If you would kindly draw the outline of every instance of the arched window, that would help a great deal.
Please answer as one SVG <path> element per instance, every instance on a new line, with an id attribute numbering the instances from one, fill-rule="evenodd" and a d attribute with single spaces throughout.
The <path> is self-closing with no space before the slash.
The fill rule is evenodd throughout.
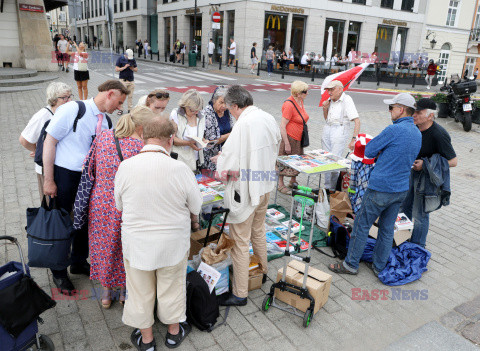
<path id="1" fill-rule="evenodd" d="M 449 55 L 450 57 L 451 44 L 449 43 L 444 43 L 441 48 L 439 59 L 440 71 L 437 76 L 439 84 L 443 84 L 444 80 L 445 80 L 446 74 L 448 67 Z"/>

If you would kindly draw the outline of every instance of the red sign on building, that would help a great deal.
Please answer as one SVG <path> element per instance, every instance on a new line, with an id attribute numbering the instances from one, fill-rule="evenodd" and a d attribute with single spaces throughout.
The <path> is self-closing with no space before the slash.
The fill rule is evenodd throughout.
<path id="1" fill-rule="evenodd" d="M 218 12 L 214 12 L 212 15 L 212 21 L 216 23 L 222 22 L 221 21 L 221 14 Z"/>
<path id="2" fill-rule="evenodd" d="M 36 12 L 40 12 L 42 13 L 44 12 L 44 8 L 43 6 L 24 4 L 19 4 L 19 10 L 24 11 Z"/>

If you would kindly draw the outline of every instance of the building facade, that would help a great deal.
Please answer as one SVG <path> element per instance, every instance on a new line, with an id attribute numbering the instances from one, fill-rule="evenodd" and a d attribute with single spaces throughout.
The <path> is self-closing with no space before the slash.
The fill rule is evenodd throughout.
<path id="1" fill-rule="evenodd" d="M 470 77 L 473 77 L 477 69 L 480 69 L 480 0 L 475 0 L 475 10 L 472 22 L 472 25 L 469 37 L 467 53 L 465 58 L 464 71 L 467 71 L 467 75 Z"/>
<path id="2" fill-rule="evenodd" d="M 57 34 L 66 34 L 69 29 L 69 22 L 68 6 L 63 6 L 50 11 L 46 14 L 49 25 L 49 28 L 52 38 Z"/>
<path id="3" fill-rule="evenodd" d="M 443 83 L 445 78 L 449 78 L 453 74 L 462 75 L 463 70 L 468 47 L 477 41 L 470 40 L 470 36 L 472 28 L 472 21 L 474 16 L 478 11 L 477 0 L 430 0 L 428 5 L 426 23 L 422 37 L 421 43 L 422 47 L 421 50 L 427 52 L 430 59 L 433 59 L 440 64 L 441 69 L 438 75 L 439 83 Z"/>

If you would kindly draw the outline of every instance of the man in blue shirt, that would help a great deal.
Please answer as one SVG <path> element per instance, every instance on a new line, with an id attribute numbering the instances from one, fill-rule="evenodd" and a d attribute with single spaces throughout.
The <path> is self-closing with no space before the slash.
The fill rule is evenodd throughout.
<path id="1" fill-rule="evenodd" d="M 109 80 L 98 87 L 99 92 L 95 98 L 84 101 L 86 110 L 83 116 L 77 121 L 76 130 L 72 129 L 79 110 L 79 105 L 74 101 L 66 103 L 57 109 L 46 130 L 47 134 L 43 148 L 44 182 L 44 194 L 53 197 L 57 197 L 56 204 L 70 213 L 72 210 L 80 180 L 83 162 L 90 148 L 94 137 L 104 129 L 108 129 L 108 123 L 105 117 L 105 112 L 112 113 L 117 109 L 121 109 L 128 91 L 122 83 L 116 80 Z M 90 275 L 90 267 L 86 260 L 88 256 L 88 232 L 86 227 L 74 232 L 71 257 L 73 261 L 69 271 L 73 274 L 81 274 Z M 68 276 L 67 269 L 62 270 L 52 270 L 53 280 L 56 286 L 65 294 L 70 295 L 74 287 Z"/>
<path id="2" fill-rule="evenodd" d="M 129 92 L 128 95 L 128 111 L 129 113 L 133 106 L 133 94 L 135 86 L 134 79 L 134 72 L 138 72 L 138 68 L 131 49 L 127 49 L 124 55 L 119 57 L 117 60 L 115 69 L 119 74 L 119 78 Z"/>
<path id="3" fill-rule="evenodd" d="M 410 171 L 415 160 L 421 148 L 422 136 L 415 124 L 412 116 L 415 111 L 415 100 L 410 94 L 402 93 L 383 101 L 388 104 L 393 124 L 384 129 L 380 134 L 369 142 L 365 149 L 365 156 L 369 158 L 377 158 L 377 162 L 371 174 L 367 190 L 364 195 L 360 209 L 357 214 L 349 243 L 348 252 L 344 262 L 329 265 L 329 269 L 339 274 L 357 274 L 361 257 L 364 251 L 370 228 L 378 217 L 378 237 L 374 248 L 372 269 L 376 275 L 385 268 L 392 246 L 394 234 L 394 226 L 400 207 L 408 192 Z"/>

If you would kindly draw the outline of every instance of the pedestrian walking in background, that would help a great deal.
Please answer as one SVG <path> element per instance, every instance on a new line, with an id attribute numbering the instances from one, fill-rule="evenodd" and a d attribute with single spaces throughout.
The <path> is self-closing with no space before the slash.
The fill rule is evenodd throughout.
<path id="1" fill-rule="evenodd" d="M 352 98 L 343 91 L 343 84 L 337 80 L 333 80 L 327 85 L 326 89 L 331 97 L 323 103 L 323 111 L 326 124 L 323 130 L 322 141 L 322 149 L 330 152 L 339 157 L 344 157 L 344 150 L 347 143 L 350 150 L 353 150 L 356 138 L 360 131 L 360 121 L 358 113 Z M 339 173 L 337 172 L 332 172 L 325 176 L 325 181 L 324 188 L 334 192 Z M 354 121 L 354 130 L 352 136 L 350 128 L 350 121 Z"/>
<path id="2" fill-rule="evenodd" d="M 427 89 L 431 90 L 431 84 L 432 86 L 433 79 L 437 72 L 437 66 L 432 59 L 431 61 L 430 59 L 427 69 L 427 74 L 425 78 L 425 79 L 427 83 Z"/>
<path id="3" fill-rule="evenodd" d="M 47 134 L 44 142 L 43 153 L 44 177 L 44 194 L 56 198 L 56 205 L 70 213 L 72 210 L 80 180 L 83 163 L 90 149 L 92 142 L 96 135 L 100 135 L 101 131 L 110 127 L 108 121 L 105 117 L 106 112 L 111 113 L 121 108 L 128 91 L 122 83 L 116 80 L 109 80 L 97 87 L 99 92 L 94 98 L 84 101 L 85 112 L 81 119 L 77 119 L 80 105 L 73 101 L 65 104 L 58 108 L 46 130 Z M 87 262 L 88 252 L 88 231 L 86 225 L 80 229 L 73 232 L 70 273 L 90 276 L 90 266 Z M 70 295 L 75 289 L 68 276 L 67 269 L 62 270 L 52 270 L 53 281 L 63 294 Z"/>
<path id="4" fill-rule="evenodd" d="M 190 213 L 201 213 L 202 197 L 194 175 L 186 164 L 170 157 L 175 129 L 173 123 L 164 117 L 156 117 L 143 128 L 144 146 L 139 154 L 121 163 L 115 178 L 115 198 L 117 210 L 122 211 L 121 235 L 128 296 L 126 300 L 122 319 L 123 323 L 135 328 L 131 335 L 131 341 L 137 350 L 152 351 L 157 348 L 153 333 L 155 302 L 157 302 L 157 316 L 161 323 L 168 325 L 164 344 L 169 348 L 177 348 L 191 331 L 191 327 L 186 321 L 186 283 L 187 261 L 190 244 L 190 230 L 189 221 Z"/>
<path id="5" fill-rule="evenodd" d="M 255 174 L 274 174 L 279 145 L 281 138 L 280 131 L 274 117 L 253 105 L 253 98 L 246 89 L 238 85 L 233 85 L 227 89 L 225 100 L 230 112 L 237 120 L 235 125 L 220 154 L 211 160 L 217 163 L 217 173 L 231 175 L 225 179 L 226 183 L 224 206 L 229 209 L 230 237 L 236 241 L 231 253 L 233 264 L 233 288 L 231 294 L 227 294 L 220 304 L 243 306 L 247 304 L 248 290 L 248 276 L 250 259 L 249 244 L 251 240 L 254 254 L 259 257 L 265 280 L 268 269 L 265 224 L 265 216 L 269 201 L 270 193 L 275 187 L 274 177 L 256 177 Z M 249 177 L 239 176 L 250 173 Z"/>
<path id="6" fill-rule="evenodd" d="M 258 59 L 256 53 L 256 47 L 257 43 L 255 41 L 252 45 L 251 52 L 251 72 L 252 74 L 256 73 L 254 71 L 256 66 L 258 62 Z"/>
<path id="7" fill-rule="evenodd" d="M 230 64 L 235 65 L 236 49 L 237 49 L 236 44 L 234 40 L 234 38 L 230 38 L 230 46 L 228 47 L 229 53 L 229 58 L 228 62 L 227 67 L 230 67 Z"/>
<path id="8" fill-rule="evenodd" d="M 143 43 L 141 39 L 138 39 L 137 44 L 138 56 L 140 57 L 142 55 Z"/>
<path id="9" fill-rule="evenodd" d="M 148 40 L 145 40 L 144 43 L 143 42 L 145 56 L 148 56 L 149 54 L 149 45 Z"/>
<path id="10" fill-rule="evenodd" d="M 209 65 L 212 65 L 212 58 L 214 53 L 215 47 L 215 43 L 214 45 L 213 40 L 211 37 L 208 44 L 208 51 Z"/>
<path id="11" fill-rule="evenodd" d="M 119 302 L 123 304 L 125 300 L 125 276 L 121 240 L 121 224 L 122 214 L 116 209 L 114 194 L 114 181 L 117 170 L 121 162 L 137 154 L 143 147 L 143 129 L 155 116 L 149 108 L 143 106 L 134 108 L 129 114 L 123 115 L 119 120 L 114 130 L 105 130 L 95 138 L 88 157 L 89 164 L 94 170 L 94 182 L 90 195 L 88 219 L 88 225 L 90 260 L 90 279 L 99 281 L 104 289 L 101 300 L 102 306 L 107 309 L 111 306 L 114 288 L 120 288 Z"/>
<path id="12" fill-rule="evenodd" d="M 179 39 L 177 39 L 174 45 L 174 48 L 176 56 L 176 61 L 177 63 L 181 62 L 181 43 Z"/>
<path id="13" fill-rule="evenodd" d="M 282 118 L 280 128 L 282 139 L 279 151 L 279 156 L 286 155 L 303 155 L 304 151 L 301 143 L 304 126 L 309 121 L 309 116 L 305 110 L 304 105 L 304 101 L 308 93 L 308 84 L 301 81 L 294 81 L 291 85 L 291 96 L 283 103 L 282 110 Z M 278 162 L 277 166 L 279 174 L 278 187 L 278 191 L 284 194 L 289 194 L 290 192 L 284 184 L 284 176 L 291 177 L 288 187 L 291 188 L 296 184 L 296 177 L 299 172 Z"/>
<path id="14" fill-rule="evenodd" d="M 437 209 L 427 205 L 433 203 L 434 198 L 436 206 L 448 205 L 450 196 L 450 188 L 449 184 L 450 174 L 449 168 L 457 166 L 457 159 L 456 154 L 452 145 L 450 136 L 444 128 L 435 122 L 436 110 L 436 105 L 433 100 L 426 98 L 421 98 L 416 105 L 416 110 L 413 115 L 415 125 L 419 128 L 422 136 L 421 148 L 418 154 L 411 170 L 409 190 L 407 195 L 402 205 L 402 211 L 408 218 L 413 220 L 414 227 L 410 241 L 423 247 L 426 245 L 426 239 L 429 228 L 429 213 Z M 436 164 L 431 173 L 432 164 Z M 438 184 L 440 177 L 444 181 Z"/>
<path id="15" fill-rule="evenodd" d="M 88 80 L 90 79 L 89 75 L 88 66 L 88 53 L 86 52 L 85 43 L 81 42 L 77 45 L 74 41 L 70 42 L 75 46 L 77 52 L 70 52 L 69 50 L 69 55 L 73 56 L 73 61 L 74 79 L 76 82 L 80 101 L 81 100 L 86 100 L 88 97 Z"/>
<path id="16" fill-rule="evenodd" d="M 389 107 L 393 124 L 384 129 L 381 133 L 370 141 L 365 148 L 365 156 L 369 158 L 378 158 L 369 179 L 368 187 L 363 197 L 360 209 L 356 216 L 353 229 L 349 243 L 347 256 L 343 262 L 328 265 L 331 271 L 341 274 L 358 274 L 360 260 L 363 254 L 370 229 L 374 222 L 378 219 L 378 235 L 373 252 L 373 261 L 372 268 L 376 277 L 385 268 L 392 249 L 395 222 L 401 205 L 409 188 L 409 176 L 412 165 L 420 150 L 422 140 L 422 136 L 415 124 L 412 116 L 415 110 L 415 99 L 407 93 L 401 93 L 390 99 L 384 101 Z"/>
<path id="17" fill-rule="evenodd" d="M 30 156 L 33 158 L 35 154 L 36 145 L 41 133 L 41 131 L 47 121 L 49 121 L 56 111 L 58 107 L 69 101 L 73 98 L 72 89 L 69 85 L 61 82 L 51 82 L 46 89 L 46 96 L 47 106 L 43 107 L 33 115 L 19 137 L 19 141 L 22 146 L 30 152 Z M 44 195 L 43 186 L 44 179 L 42 167 L 35 163 L 35 171 L 37 176 L 40 199 L 41 201 Z"/>
<path id="18" fill-rule="evenodd" d="M 273 62 L 275 55 L 273 49 L 274 48 L 270 45 L 267 50 L 265 55 L 267 63 L 267 68 L 268 76 L 271 76 L 271 74 L 273 71 Z"/>
<path id="19" fill-rule="evenodd" d="M 69 72 L 69 68 L 68 65 L 70 57 L 68 53 L 69 49 L 69 44 L 67 40 L 65 38 L 63 34 L 60 34 L 60 39 L 57 43 L 57 47 L 60 53 L 59 56 L 61 58 L 62 70 L 63 71 Z"/>
<path id="20" fill-rule="evenodd" d="M 120 56 L 117 60 L 116 64 L 115 71 L 119 72 L 119 78 L 129 92 L 128 95 L 128 113 L 133 107 L 133 93 L 135 88 L 134 77 L 134 72 L 138 71 L 136 60 L 134 58 L 132 49 L 127 49 L 124 55 Z"/>

